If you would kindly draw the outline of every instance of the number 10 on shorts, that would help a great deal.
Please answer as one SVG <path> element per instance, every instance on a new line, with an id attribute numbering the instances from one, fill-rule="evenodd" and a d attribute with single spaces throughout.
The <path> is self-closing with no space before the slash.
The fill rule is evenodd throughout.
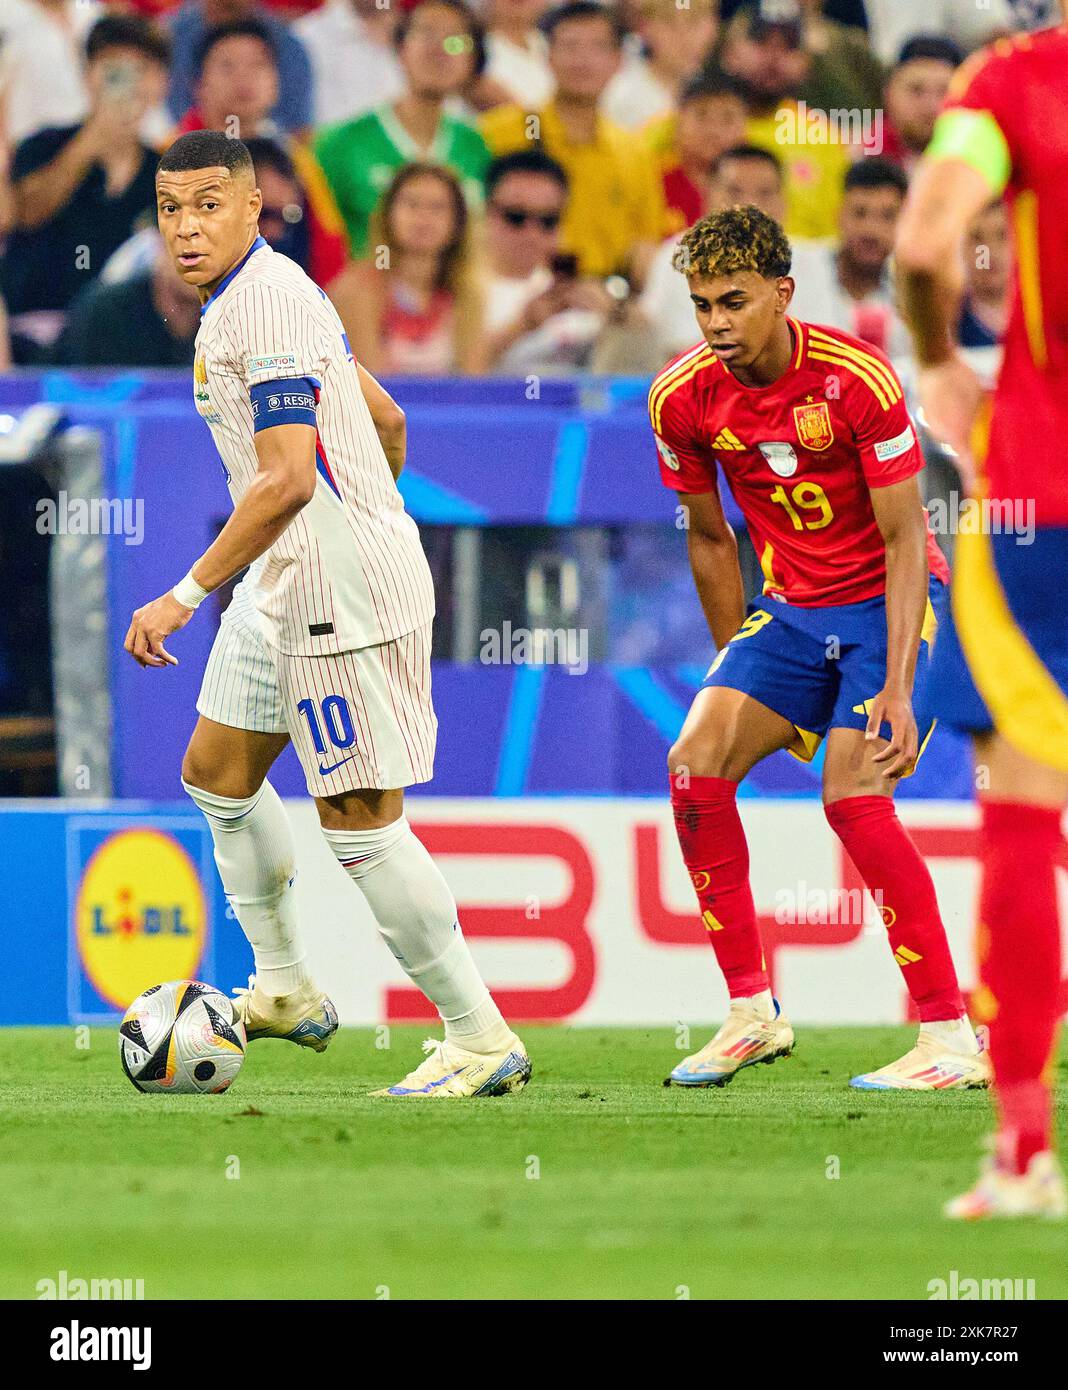
<path id="1" fill-rule="evenodd" d="M 356 743 L 356 735 L 347 700 L 339 695 L 330 695 L 322 699 L 318 707 L 313 699 L 307 698 L 297 703 L 297 710 L 306 721 L 317 753 L 321 756 L 327 752 L 327 744 L 324 738 L 324 728 L 332 747 L 338 749 L 348 749 Z"/>

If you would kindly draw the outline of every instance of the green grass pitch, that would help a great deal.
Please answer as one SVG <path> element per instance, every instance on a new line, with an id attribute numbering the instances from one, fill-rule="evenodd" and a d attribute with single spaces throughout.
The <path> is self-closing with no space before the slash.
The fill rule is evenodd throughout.
<path id="1" fill-rule="evenodd" d="M 855 1092 L 845 1084 L 851 1073 L 898 1056 L 910 1044 L 910 1029 L 800 1029 L 795 1057 L 745 1071 L 723 1090 L 663 1089 L 662 1078 L 677 1058 L 674 1029 L 524 1029 L 535 1078 L 517 1097 L 468 1103 L 371 1101 L 365 1091 L 396 1080 L 419 1059 L 424 1029 L 395 1028 L 389 1051 L 376 1048 L 373 1030 L 345 1029 L 322 1057 L 280 1042 L 256 1042 L 233 1090 L 217 1098 L 137 1095 L 120 1071 L 114 1032 L 95 1029 L 88 1049 L 78 1050 L 73 1029 L 10 1029 L 0 1038 L 0 1298 L 34 1298 L 39 1278 L 141 1278 L 148 1298 L 627 1298 L 926 1298 L 932 1278 L 1033 1278 L 1038 1299 L 1068 1298 L 1065 1227 L 1027 1222 L 962 1228 L 940 1218 L 939 1204 L 974 1179 L 980 1138 L 990 1127 L 988 1097 L 977 1092 L 918 1095 Z"/>

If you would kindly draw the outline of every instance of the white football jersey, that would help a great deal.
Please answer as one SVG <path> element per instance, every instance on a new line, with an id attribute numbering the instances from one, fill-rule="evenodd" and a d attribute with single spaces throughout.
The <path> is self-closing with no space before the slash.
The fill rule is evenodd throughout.
<path id="1" fill-rule="evenodd" d="M 285 422 L 289 406 L 315 406 L 317 483 L 313 498 L 251 570 L 247 578 L 269 642 L 282 652 L 298 655 L 331 654 L 382 643 L 411 632 L 434 616 L 433 583 L 414 520 L 407 514 L 375 430 L 341 320 L 323 292 L 292 260 L 275 252 L 259 237 L 244 260 L 221 282 L 204 308 L 195 346 L 194 387 L 196 408 L 211 430 L 235 505 L 256 476 L 255 425 L 260 410 Z M 277 391 L 267 392 L 265 384 L 278 382 Z"/>

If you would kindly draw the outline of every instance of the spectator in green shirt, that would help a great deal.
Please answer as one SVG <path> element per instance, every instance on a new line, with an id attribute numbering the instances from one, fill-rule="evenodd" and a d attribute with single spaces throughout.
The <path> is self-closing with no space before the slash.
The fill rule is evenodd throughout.
<path id="1" fill-rule="evenodd" d="M 358 258 L 368 251 L 368 225 L 371 214 L 397 170 L 409 163 L 422 160 L 447 166 L 458 176 L 470 205 L 481 207 L 484 173 L 491 156 L 477 128 L 445 110 L 446 100 L 459 96 L 482 71 L 485 59 L 482 27 L 461 0 L 425 0 L 415 9 L 404 14 L 398 24 L 395 41 L 408 89 L 399 99 L 354 119 L 325 129 L 316 140 L 316 153 L 347 226 L 351 254 Z"/>

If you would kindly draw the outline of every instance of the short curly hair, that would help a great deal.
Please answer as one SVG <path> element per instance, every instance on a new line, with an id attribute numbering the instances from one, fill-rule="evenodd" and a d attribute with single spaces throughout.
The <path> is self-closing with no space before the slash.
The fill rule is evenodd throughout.
<path id="1" fill-rule="evenodd" d="M 686 232 L 671 261 L 675 269 L 687 275 L 698 274 L 713 278 L 745 271 L 754 272 L 766 278 L 789 276 L 792 260 L 790 244 L 781 226 L 773 219 L 753 206 L 736 205 L 704 216 Z"/>

